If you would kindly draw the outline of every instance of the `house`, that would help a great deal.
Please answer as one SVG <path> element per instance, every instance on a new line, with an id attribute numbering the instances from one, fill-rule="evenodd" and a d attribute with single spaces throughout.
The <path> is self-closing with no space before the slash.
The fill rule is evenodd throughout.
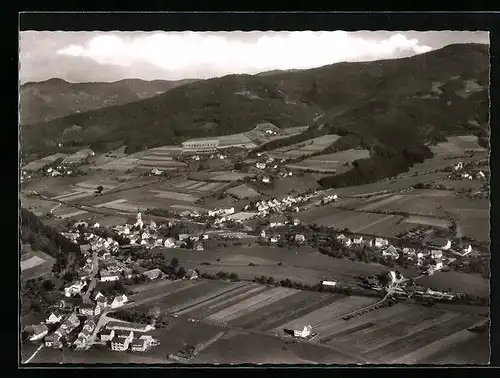
<path id="1" fill-rule="evenodd" d="M 359 245 L 363 243 L 363 237 L 361 236 L 359 237 L 355 237 L 353 240 L 353 244 Z"/>
<path id="2" fill-rule="evenodd" d="M 295 234 L 295 242 L 300 243 L 306 242 L 305 241 L 305 236 L 301 234 L 297 234 L 296 236 Z"/>
<path id="3" fill-rule="evenodd" d="M 146 339 L 143 339 L 137 338 L 133 340 L 131 344 L 131 350 L 137 352 L 145 352 L 148 347 L 148 343 Z"/>
<path id="4" fill-rule="evenodd" d="M 484 180 L 486 178 L 485 174 L 481 171 L 479 171 L 476 176 L 476 178 L 480 180 Z"/>
<path id="5" fill-rule="evenodd" d="M 264 169 L 266 168 L 266 164 L 264 163 L 259 162 L 257 163 L 256 164 L 256 168 L 260 169 Z"/>
<path id="6" fill-rule="evenodd" d="M 334 281 L 322 281 L 321 285 L 322 284 L 324 286 L 328 286 L 332 287 L 336 286 L 336 282 Z"/>
<path id="7" fill-rule="evenodd" d="M 454 164 L 454 170 L 457 171 L 463 169 L 463 164 L 462 162 L 458 162 L 455 166 Z"/>
<path id="8" fill-rule="evenodd" d="M 404 247 L 402 250 L 403 254 L 410 256 L 415 256 L 415 252 L 416 252 L 414 248 Z"/>
<path id="9" fill-rule="evenodd" d="M 396 249 L 393 245 L 391 245 L 388 247 L 382 252 L 383 256 L 390 256 L 394 258 L 398 258 L 399 256 L 399 255 Z"/>
<path id="10" fill-rule="evenodd" d="M 101 307 L 97 304 L 82 304 L 79 308 L 79 312 L 81 315 L 90 316 L 96 316 L 100 314 L 101 312 Z"/>
<path id="11" fill-rule="evenodd" d="M 343 242 L 346 247 L 350 247 L 352 244 L 352 240 L 350 238 L 347 238 L 343 239 Z"/>
<path id="12" fill-rule="evenodd" d="M 204 248 L 203 243 L 199 242 L 198 242 L 194 245 L 193 249 L 197 251 L 204 251 Z"/>
<path id="13" fill-rule="evenodd" d="M 439 259 L 443 257 L 443 254 L 441 250 L 432 250 L 430 254 L 432 259 Z"/>
<path id="14" fill-rule="evenodd" d="M 463 249 L 463 253 L 466 254 L 471 253 L 472 251 L 472 247 L 470 244 L 468 247 Z"/>
<path id="15" fill-rule="evenodd" d="M 346 238 L 344 234 L 341 234 L 337 236 L 336 239 L 336 240 L 341 241 L 345 239 Z"/>
<path id="16" fill-rule="evenodd" d="M 62 342 L 61 340 L 62 336 L 60 332 L 57 331 L 52 334 L 45 337 L 44 341 L 46 347 L 58 348 L 62 348 Z"/>
<path id="17" fill-rule="evenodd" d="M 46 323 L 49 324 L 53 324 L 58 323 L 62 321 L 62 315 L 59 311 L 55 311 L 50 314 L 50 316 L 46 319 Z"/>
<path id="18" fill-rule="evenodd" d="M 147 271 L 143 273 L 143 274 L 151 280 L 153 280 L 161 277 L 162 273 L 163 272 L 159 269 L 154 269 Z"/>
<path id="19" fill-rule="evenodd" d="M 43 324 L 38 324 L 40 325 L 34 325 L 32 328 L 33 331 L 31 336 L 29 339 L 30 341 L 34 341 L 42 339 L 48 332 L 48 328 L 47 326 Z"/>
<path id="20" fill-rule="evenodd" d="M 376 238 L 375 241 L 375 247 L 380 248 L 384 248 L 382 247 L 388 246 L 388 240 L 381 238 Z"/>
<path id="21" fill-rule="evenodd" d="M 303 326 L 305 327 L 301 330 L 294 330 L 294 336 L 297 337 L 304 338 L 308 337 L 311 333 L 312 328 L 309 324 L 308 326 Z"/>
<path id="22" fill-rule="evenodd" d="M 115 336 L 111 340 L 111 349 L 115 351 L 123 351 L 127 350 L 134 337 L 134 335 L 133 331 L 129 331 L 125 332 L 121 331 L 122 332 L 118 331 L 119 332 L 115 332 Z"/>
<path id="23" fill-rule="evenodd" d="M 279 238 L 279 234 L 278 236 L 273 236 L 270 238 L 270 242 L 272 243 L 276 243 L 278 242 L 280 237 Z"/>
<path id="24" fill-rule="evenodd" d="M 175 240 L 172 238 L 167 238 L 164 242 L 164 246 L 167 248 L 171 248 L 175 247 L 176 243 L 175 245 Z"/>
<path id="25" fill-rule="evenodd" d="M 101 309 L 104 308 L 108 307 L 108 302 L 107 298 L 102 295 L 101 296 L 97 298 L 96 302 L 100 307 Z"/>
<path id="26" fill-rule="evenodd" d="M 110 307 L 114 309 L 120 307 L 124 305 L 128 302 L 128 299 L 125 294 L 122 294 L 122 295 L 115 297 L 111 303 Z"/>
<path id="27" fill-rule="evenodd" d="M 92 333 L 92 330 L 87 329 L 89 328 L 85 328 L 78 334 L 78 338 L 84 339 L 85 342 L 91 335 Z"/>
<path id="28" fill-rule="evenodd" d="M 189 239 L 190 235 L 188 234 L 179 234 L 178 237 L 180 241 L 184 241 Z"/>
<path id="29" fill-rule="evenodd" d="M 146 332 L 150 331 L 154 329 L 154 326 L 147 324 L 132 323 L 126 322 L 120 322 L 112 321 L 106 324 L 106 329 L 111 330 L 119 331 L 122 330 L 127 331 L 142 332 Z"/>
<path id="30" fill-rule="evenodd" d="M 188 270 L 185 275 L 184 278 L 186 278 L 190 280 L 193 280 L 198 278 L 198 275 L 196 271 L 192 269 L 188 269 Z"/>
<path id="31" fill-rule="evenodd" d="M 100 337 L 101 341 L 106 342 L 111 341 L 115 336 L 115 331 L 112 329 L 106 329 L 100 332 Z"/>
<path id="32" fill-rule="evenodd" d="M 368 247 L 372 247 L 373 245 L 373 240 L 371 239 L 367 240 L 366 239 L 364 245 Z"/>
<path id="33" fill-rule="evenodd" d="M 96 325 L 95 321 L 91 319 L 88 319 L 84 324 L 83 329 L 88 331 L 91 332 L 95 329 Z"/>
<path id="34" fill-rule="evenodd" d="M 81 280 L 79 280 L 72 285 L 68 287 L 64 288 L 65 294 L 66 297 L 70 297 L 81 293 L 82 289 L 88 284 L 85 281 Z"/>
<path id="35" fill-rule="evenodd" d="M 60 329 L 64 330 L 68 333 L 69 333 L 73 330 L 80 325 L 80 321 L 75 313 L 73 313 L 61 324 Z"/>
<path id="36" fill-rule="evenodd" d="M 101 270 L 99 273 L 100 277 L 100 281 L 103 282 L 116 281 L 120 279 L 120 277 L 117 273 L 113 273 L 106 270 Z"/>

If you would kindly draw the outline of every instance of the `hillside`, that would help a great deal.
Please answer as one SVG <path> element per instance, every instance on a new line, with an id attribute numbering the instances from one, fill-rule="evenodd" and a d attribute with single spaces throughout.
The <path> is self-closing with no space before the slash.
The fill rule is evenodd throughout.
<path id="1" fill-rule="evenodd" d="M 43 82 L 30 82 L 20 86 L 20 116 L 21 124 L 27 124 L 48 121 L 75 113 L 79 113 L 114 105 L 120 105 L 152 97 L 184 84 L 190 83 L 196 80 L 165 81 L 163 80 L 147 81 L 136 79 L 128 79 L 110 83 L 70 83 L 60 79 L 51 79 Z"/>
<path id="2" fill-rule="evenodd" d="M 219 135 L 248 131 L 260 122 L 270 122 L 281 128 L 317 124 L 316 131 L 308 131 L 304 137 L 314 132 L 315 136 L 333 131 L 344 135 L 355 134 L 368 146 L 400 146 L 412 151 L 450 134 L 474 132 L 487 138 L 489 108 L 488 95 L 489 73 L 489 53 L 487 45 L 469 44 L 456 44 L 424 54 L 408 58 L 370 62 L 334 64 L 314 69 L 262 75 L 233 75 L 188 84 L 151 98 L 119 106 L 114 106 L 73 115 L 43 123 L 24 126 L 22 132 L 24 151 L 47 151 L 59 142 L 85 145 L 98 141 L 125 140 L 132 151 L 147 146 L 177 143 L 189 138 Z M 80 130 L 68 139 L 68 128 Z"/>

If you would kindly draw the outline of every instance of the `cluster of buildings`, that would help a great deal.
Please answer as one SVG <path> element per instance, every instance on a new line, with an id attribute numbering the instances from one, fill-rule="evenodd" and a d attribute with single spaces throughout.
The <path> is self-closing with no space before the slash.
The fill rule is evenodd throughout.
<path id="1" fill-rule="evenodd" d="M 58 348 L 59 349 L 63 347 L 63 341 L 66 340 L 67 342 L 68 335 L 80 325 L 80 320 L 76 314 L 77 313 L 71 313 L 60 325 L 55 332 L 45 337 L 44 342 L 46 347 Z"/>
<path id="2" fill-rule="evenodd" d="M 279 200 L 275 198 L 268 200 L 264 200 L 245 206 L 245 211 L 250 209 L 254 209 L 258 211 L 259 216 L 266 216 L 271 213 L 288 211 L 292 211 L 299 212 L 299 205 L 309 200 L 317 195 L 317 191 L 312 194 L 300 195 L 296 197 L 289 195 Z"/>
<path id="3" fill-rule="evenodd" d="M 150 335 L 144 333 L 154 329 L 154 326 L 147 324 L 140 324 L 110 321 L 106 326 L 104 330 L 100 332 L 100 341 L 104 343 L 108 343 L 112 351 L 125 351 L 129 350 L 139 352 L 145 352 L 149 347 L 159 345 L 159 342 Z"/>
<path id="4" fill-rule="evenodd" d="M 465 169 L 463 162 L 459 162 L 453 166 L 454 173 L 460 176 L 457 176 L 462 179 L 467 179 L 471 180 L 475 179 L 480 180 L 486 180 L 487 176 L 481 169 L 475 168 Z"/>

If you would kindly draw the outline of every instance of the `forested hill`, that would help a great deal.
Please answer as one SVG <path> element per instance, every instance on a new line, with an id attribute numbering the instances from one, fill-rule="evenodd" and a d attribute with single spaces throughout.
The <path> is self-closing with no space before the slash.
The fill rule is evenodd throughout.
<path id="1" fill-rule="evenodd" d="M 197 80 L 188 80 L 170 81 L 160 80 L 148 81 L 137 79 L 128 79 L 109 83 L 105 82 L 71 83 L 57 78 L 41 82 L 31 82 L 24 84 L 20 87 L 20 118 L 21 124 L 28 124 L 48 121 L 75 113 L 83 113 L 87 111 L 114 105 L 120 105 L 156 96 L 178 86 L 190 83 Z"/>
<path id="2" fill-rule="evenodd" d="M 213 136 L 248 131 L 261 122 L 270 122 L 282 128 L 317 124 L 356 135 L 371 144 L 407 143 L 408 147 L 421 146 L 429 140 L 474 129 L 478 133 L 488 129 L 489 50 L 487 45 L 473 44 L 455 44 L 421 55 L 400 59 L 352 63 L 339 63 L 314 69 L 261 75 L 232 75 L 183 85 L 158 96 L 120 106 L 113 106 L 61 118 L 48 122 L 23 126 L 23 151 L 46 151 L 60 142 L 81 146 L 99 142 L 124 140 L 135 149 L 175 143 L 194 137 Z M 68 133 L 64 131 L 76 126 L 79 132 Z"/>

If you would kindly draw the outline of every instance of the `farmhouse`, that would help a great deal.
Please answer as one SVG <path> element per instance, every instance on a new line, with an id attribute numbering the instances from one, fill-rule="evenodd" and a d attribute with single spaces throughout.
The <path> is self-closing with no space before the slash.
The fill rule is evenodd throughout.
<path id="1" fill-rule="evenodd" d="M 122 306 L 128 302 L 128 299 L 125 294 L 123 294 L 114 298 L 110 305 L 111 308 L 117 308 Z"/>
<path id="2" fill-rule="evenodd" d="M 89 316 L 94 316 L 99 315 L 101 311 L 101 306 L 100 308 L 99 304 L 94 305 L 92 304 L 82 304 L 79 309 L 79 313 L 82 315 Z"/>
<path id="3" fill-rule="evenodd" d="M 185 278 L 190 279 L 188 280 L 193 280 L 198 278 L 198 275 L 196 271 L 192 269 L 189 269 L 184 277 Z"/>
<path id="4" fill-rule="evenodd" d="M 80 321 L 75 313 L 73 313 L 61 324 L 60 329 L 64 330 L 68 333 L 69 333 L 73 330 L 80 325 Z"/>
<path id="5" fill-rule="evenodd" d="M 441 250 L 432 250 L 430 254 L 432 259 L 438 259 L 442 258 L 443 254 Z"/>
<path id="6" fill-rule="evenodd" d="M 301 330 L 294 330 L 294 335 L 295 337 L 304 338 L 308 337 L 311 333 L 312 328 L 309 324 L 308 326 L 303 326 L 305 327 Z"/>
<path id="7" fill-rule="evenodd" d="M 382 252 L 383 256 L 389 256 L 396 259 L 399 257 L 399 254 L 396 248 L 392 245 L 391 245 Z"/>
<path id="8" fill-rule="evenodd" d="M 81 280 L 74 283 L 74 284 L 69 287 L 64 288 L 65 294 L 66 297 L 70 297 L 75 295 L 77 294 L 81 294 L 82 289 L 88 284 L 85 281 Z"/>
<path id="9" fill-rule="evenodd" d="M 363 243 L 363 237 L 361 236 L 359 237 L 357 237 L 353 239 L 353 244 L 359 245 Z"/>
<path id="10" fill-rule="evenodd" d="M 115 331 L 111 329 L 105 329 L 100 332 L 100 337 L 101 341 L 106 342 L 110 341 L 114 338 L 115 334 Z"/>
<path id="11" fill-rule="evenodd" d="M 52 334 L 45 337 L 45 346 L 51 348 L 49 347 L 56 348 L 60 348 L 62 347 L 62 343 L 61 340 L 62 334 L 57 331 Z"/>
<path id="12" fill-rule="evenodd" d="M 50 316 L 46 319 L 46 323 L 49 324 L 53 324 L 61 322 L 63 316 L 61 312 L 59 311 L 55 311 L 50 314 Z"/>
<path id="13" fill-rule="evenodd" d="M 376 238 L 375 241 L 375 247 L 380 248 L 384 248 L 382 247 L 388 246 L 388 240 L 380 238 Z"/>
<path id="14" fill-rule="evenodd" d="M 161 277 L 162 273 L 163 272 L 159 269 L 154 269 L 147 271 L 142 274 L 144 275 L 150 279 L 150 280 L 154 280 Z"/>
<path id="15" fill-rule="evenodd" d="M 111 349 L 115 351 L 124 351 L 128 349 L 130 344 L 134 337 L 134 335 L 133 331 L 123 332 L 124 331 L 120 332 L 115 332 L 115 335 L 111 341 Z"/>
<path id="16" fill-rule="evenodd" d="M 470 244 L 468 247 L 463 249 L 463 253 L 466 254 L 471 253 L 472 251 L 472 247 Z"/>
<path id="17" fill-rule="evenodd" d="M 336 282 L 334 281 L 322 281 L 321 285 L 322 284 L 324 286 L 328 286 L 332 287 L 336 286 Z"/>
<path id="18" fill-rule="evenodd" d="M 117 273 L 113 273 L 106 270 L 101 270 L 99 273 L 101 282 L 116 281 L 120 279 L 120 277 Z"/>
<path id="19" fill-rule="evenodd" d="M 301 234 L 297 234 L 296 236 L 295 234 L 295 242 L 300 243 L 302 243 L 306 241 L 305 236 Z"/>

